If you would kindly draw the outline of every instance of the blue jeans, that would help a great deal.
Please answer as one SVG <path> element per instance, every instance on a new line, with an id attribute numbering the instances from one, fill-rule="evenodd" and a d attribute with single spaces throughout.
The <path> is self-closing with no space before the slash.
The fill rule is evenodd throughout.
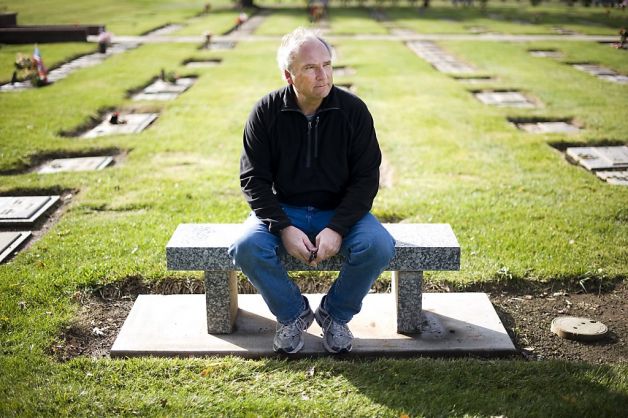
<path id="1" fill-rule="evenodd" d="M 395 249 L 394 239 L 374 216 L 368 213 L 355 224 L 343 239 L 339 253 L 346 258 L 338 276 L 324 299 L 324 308 L 336 322 L 345 324 L 360 311 L 363 299 L 368 293 L 373 283 L 393 258 Z M 288 323 L 295 320 L 307 306 L 299 288 L 289 277 L 278 255 L 286 253 L 280 237 L 270 232 L 267 227 L 252 212 L 245 223 L 246 231 L 229 247 L 229 254 L 261 295 L 279 322 Z M 283 210 L 291 220 L 292 225 L 300 229 L 315 243 L 314 238 L 329 222 L 334 214 L 334 210 L 321 210 L 311 207 L 299 207 L 282 205 Z"/>

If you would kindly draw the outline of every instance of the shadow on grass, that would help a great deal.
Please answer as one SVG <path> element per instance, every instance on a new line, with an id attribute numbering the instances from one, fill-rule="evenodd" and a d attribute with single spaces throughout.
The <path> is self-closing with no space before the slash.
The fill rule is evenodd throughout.
<path id="1" fill-rule="evenodd" d="M 492 416 L 617 416 L 617 411 L 624 410 L 628 407 L 628 395 L 608 382 L 620 383 L 621 378 L 617 370 L 609 366 L 599 366 L 559 362 L 533 363 L 518 361 L 456 361 L 419 359 L 415 360 L 379 360 L 366 365 L 355 363 L 342 363 L 334 365 L 333 370 L 341 374 L 360 392 L 374 402 L 413 416 L 447 416 L 451 415 Z"/>

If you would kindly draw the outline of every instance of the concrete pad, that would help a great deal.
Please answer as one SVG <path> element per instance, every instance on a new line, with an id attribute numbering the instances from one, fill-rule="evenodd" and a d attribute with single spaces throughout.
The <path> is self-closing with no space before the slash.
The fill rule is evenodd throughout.
<path id="1" fill-rule="evenodd" d="M 362 312 L 349 324 L 355 338 L 351 356 L 365 356 L 442 355 L 464 355 L 468 354 L 503 355 L 515 353 L 515 348 L 486 294 L 482 293 L 423 293 L 423 334 L 405 335 L 396 333 L 395 301 L 392 294 L 368 294 L 364 301 Z M 259 295 L 239 295 L 239 311 L 234 334 L 207 334 L 205 303 L 205 295 L 139 295 L 111 350 L 111 357 L 142 356 L 148 355 L 161 356 L 235 355 L 246 357 L 261 357 L 275 355 L 271 349 L 276 323 L 274 318 Z M 320 327 L 314 322 L 305 336 L 305 346 L 299 355 L 312 356 L 327 354 L 323 347 Z M 313 310 L 320 302 L 322 294 L 307 295 Z"/>

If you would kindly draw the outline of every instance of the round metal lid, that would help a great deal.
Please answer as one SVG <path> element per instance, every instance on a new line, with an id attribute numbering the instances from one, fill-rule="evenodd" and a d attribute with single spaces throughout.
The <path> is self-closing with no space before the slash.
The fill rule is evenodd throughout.
<path id="1" fill-rule="evenodd" d="M 592 341 L 601 339 L 607 334 L 608 330 L 607 326 L 601 322 L 588 318 L 578 317 L 562 316 L 554 319 L 551 324 L 551 331 L 563 338 L 582 341 Z"/>

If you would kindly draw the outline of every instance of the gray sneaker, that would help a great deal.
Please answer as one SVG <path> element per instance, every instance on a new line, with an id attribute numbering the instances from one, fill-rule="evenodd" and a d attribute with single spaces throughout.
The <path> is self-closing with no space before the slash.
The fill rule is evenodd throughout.
<path id="1" fill-rule="evenodd" d="M 314 319 L 314 315 L 306 300 L 306 309 L 301 313 L 297 319 L 289 323 L 285 324 L 277 322 L 277 326 L 273 344 L 273 350 L 276 352 L 288 354 L 293 354 L 301 350 L 304 344 L 303 332 L 309 328 Z"/>
<path id="2" fill-rule="evenodd" d="M 328 352 L 333 353 L 346 353 L 352 351 L 352 345 L 353 335 L 346 324 L 341 324 L 333 320 L 323 307 L 324 298 L 314 314 L 316 321 L 323 330 L 323 345 Z"/>

